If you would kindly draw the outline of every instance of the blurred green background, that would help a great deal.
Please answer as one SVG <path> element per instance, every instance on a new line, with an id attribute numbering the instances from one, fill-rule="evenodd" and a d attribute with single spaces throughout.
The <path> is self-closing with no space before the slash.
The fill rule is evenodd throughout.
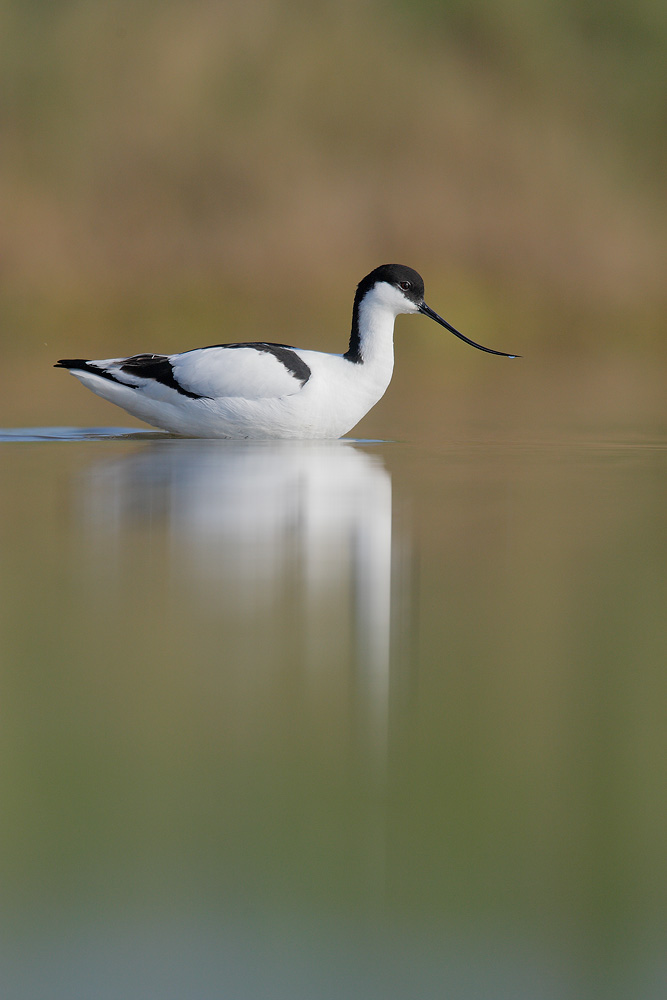
<path id="1" fill-rule="evenodd" d="M 0 36 L 3 113 L 2 254 L 3 349 L 14 367 L 17 385 L 34 384 L 34 398 L 10 386 L 1 406 L 5 424 L 95 417 L 102 404 L 78 400 L 74 410 L 48 363 L 61 355 L 109 356 L 145 350 L 170 351 L 250 336 L 336 350 L 346 341 L 354 283 L 377 263 L 396 259 L 418 268 L 426 278 L 428 301 L 469 335 L 504 350 L 525 352 L 641 353 L 653 360 L 664 320 L 667 232 L 664 194 L 667 6 L 654 0 L 492 0 L 484 4 L 406 0 L 282 0 L 164 1 L 4 0 Z"/>

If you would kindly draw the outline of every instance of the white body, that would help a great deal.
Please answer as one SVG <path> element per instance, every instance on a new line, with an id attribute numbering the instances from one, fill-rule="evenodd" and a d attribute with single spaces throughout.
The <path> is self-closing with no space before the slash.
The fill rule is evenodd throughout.
<path id="1" fill-rule="evenodd" d="M 393 375 L 393 331 L 396 314 L 418 312 L 418 307 L 389 282 L 378 281 L 359 302 L 358 319 L 360 361 L 314 351 L 294 349 L 294 353 L 309 367 L 311 375 L 303 385 L 274 354 L 262 352 L 253 347 L 212 347 L 169 356 L 174 378 L 183 389 L 207 398 L 193 398 L 161 382 L 121 370 L 127 358 L 87 362 L 121 380 L 122 384 L 88 370 L 70 369 L 81 382 L 98 395 L 152 425 L 183 436 L 237 438 L 337 438 L 350 431 L 384 394 Z"/>

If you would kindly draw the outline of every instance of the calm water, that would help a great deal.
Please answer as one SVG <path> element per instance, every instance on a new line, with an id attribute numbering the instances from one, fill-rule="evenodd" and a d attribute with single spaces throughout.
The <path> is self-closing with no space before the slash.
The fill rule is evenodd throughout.
<path id="1" fill-rule="evenodd" d="M 368 442 L 283 444 L 188 441 L 52 429 L 6 433 L 0 446 L 2 762 L 2 996 L 10 1000 L 262 998 L 300 1000 L 347 998 L 663 998 L 667 993 L 665 833 L 667 649 L 665 568 L 667 445 L 658 433 L 626 441 L 581 433 L 540 442 L 478 434 L 439 446 Z"/>

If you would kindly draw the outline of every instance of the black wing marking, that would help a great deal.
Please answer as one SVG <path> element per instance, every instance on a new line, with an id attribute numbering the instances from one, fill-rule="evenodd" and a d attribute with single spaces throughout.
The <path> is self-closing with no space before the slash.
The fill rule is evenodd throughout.
<path id="1" fill-rule="evenodd" d="M 194 399 L 211 398 L 188 390 L 179 384 L 175 378 L 168 356 L 148 354 L 141 354 L 125 359 L 119 366 L 119 370 L 143 378 L 148 378 L 165 385 L 183 395 Z M 65 359 L 57 362 L 56 367 L 83 370 L 128 387 L 128 383 L 117 377 L 112 370 L 99 367 L 84 359 Z"/>
<path id="2" fill-rule="evenodd" d="M 311 368 L 295 352 L 293 347 L 289 345 L 261 342 L 243 342 L 212 345 L 209 349 L 219 348 L 228 349 L 251 348 L 263 353 L 272 354 L 303 386 L 311 378 Z"/>
<path id="3" fill-rule="evenodd" d="M 128 385 L 116 378 L 113 373 L 105 369 L 100 368 L 92 364 L 88 360 L 80 359 L 60 359 L 53 367 L 61 367 L 67 369 L 72 369 L 86 371 L 119 384 Z"/>
<path id="4" fill-rule="evenodd" d="M 122 370 L 134 375 L 151 379 L 177 391 L 181 394 L 194 399 L 209 398 L 186 389 L 175 379 L 173 369 L 167 356 L 147 354 L 140 354 L 127 359 L 121 366 Z"/>

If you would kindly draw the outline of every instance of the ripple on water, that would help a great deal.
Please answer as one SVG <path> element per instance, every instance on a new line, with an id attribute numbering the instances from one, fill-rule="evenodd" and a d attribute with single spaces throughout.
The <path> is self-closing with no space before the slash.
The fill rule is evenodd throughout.
<path id="1" fill-rule="evenodd" d="M 130 428 L 114 427 L 36 427 L 32 428 L 18 428 L 0 429 L 0 442 L 31 442 L 52 440 L 53 441 L 97 441 L 109 439 L 158 440 L 174 437 L 168 433 L 156 430 L 145 431 Z"/>

